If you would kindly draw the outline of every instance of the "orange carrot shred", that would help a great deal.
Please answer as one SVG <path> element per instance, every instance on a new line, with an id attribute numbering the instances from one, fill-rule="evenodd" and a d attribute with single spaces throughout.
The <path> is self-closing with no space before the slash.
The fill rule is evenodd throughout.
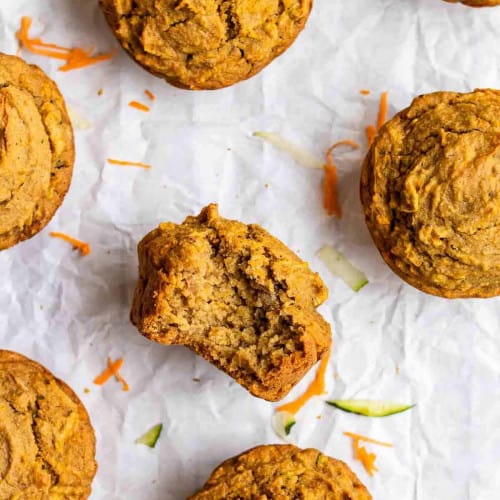
<path id="1" fill-rule="evenodd" d="M 388 92 L 383 92 L 380 99 L 379 110 L 377 124 L 377 132 L 383 126 L 387 119 L 388 105 Z"/>
<path id="2" fill-rule="evenodd" d="M 124 391 L 129 391 L 129 386 L 123 377 L 119 372 L 124 362 L 124 358 L 120 358 L 113 362 L 109 356 L 108 358 L 108 363 L 107 367 L 99 376 L 95 378 L 93 382 L 97 385 L 102 385 L 106 383 L 110 378 L 114 376 L 116 380 L 120 382 Z"/>
<path id="3" fill-rule="evenodd" d="M 130 389 L 129 385 L 120 373 L 115 373 L 115 377 L 122 385 L 123 391 L 129 391 Z"/>
<path id="4" fill-rule="evenodd" d="M 136 101 L 130 101 L 128 105 L 134 108 L 144 112 L 149 112 L 150 110 L 149 106 L 146 105 Z"/>
<path id="5" fill-rule="evenodd" d="M 113 165 L 126 166 L 130 166 L 142 168 L 147 169 L 152 169 L 151 165 L 139 162 L 134 162 L 119 160 L 109 158 L 108 157 L 107 162 Z"/>
<path id="6" fill-rule="evenodd" d="M 327 352 L 322 358 L 314 379 L 305 392 L 300 397 L 293 401 L 285 404 L 277 408 L 278 411 L 288 412 L 295 414 L 314 396 L 322 395 L 325 391 L 325 376 L 326 370 L 330 356 L 330 352 Z"/>
<path id="7" fill-rule="evenodd" d="M 364 89 L 363 88 L 360 92 L 361 95 L 365 96 L 370 95 L 371 91 L 370 93 L 370 90 Z"/>
<path id="8" fill-rule="evenodd" d="M 154 94 L 149 90 L 146 89 L 144 92 L 147 97 L 151 100 L 154 101 L 156 98 L 155 94 Z"/>
<path id="9" fill-rule="evenodd" d="M 92 56 L 92 51 L 80 48 L 76 48 L 71 50 L 68 57 L 66 64 L 59 68 L 59 70 L 64 72 L 68 71 L 82 68 L 88 66 L 111 59 L 115 55 L 116 51 Z"/>
<path id="10" fill-rule="evenodd" d="M 375 137 L 378 132 L 387 120 L 388 106 L 388 92 L 382 92 L 380 99 L 379 108 L 377 120 L 377 125 L 369 125 L 365 128 L 367 140 L 369 146 L 372 144 Z"/>
<path id="11" fill-rule="evenodd" d="M 64 233 L 58 232 L 50 232 L 50 236 L 64 240 L 71 244 L 75 248 L 73 249 L 79 250 L 82 256 L 87 256 L 91 251 L 90 245 L 87 243 L 80 240 L 74 238 Z"/>
<path id="12" fill-rule="evenodd" d="M 77 69 L 110 59 L 115 55 L 116 51 L 92 56 L 92 50 L 86 50 L 82 48 L 68 48 L 53 44 L 43 42 L 40 38 L 30 38 L 29 31 L 31 27 L 32 21 L 31 17 L 25 16 L 21 20 L 20 29 L 16 32 L 16 36 L 21 46 L 32 53 L 49 57 L 65 61 L 65 64 L 58 69 L 61 71 L 67 71 Z"/>
<path id="13" fill-rule="evenodd" d="M 360 146 L 355 142 L 351 140 L 343 140 L 332 145 L 327 152 L 327 164 L 323 167 L 325 175 L 324 184 L 324 207 L 328 215 L 332 216 L 334 215 L 340 218 L 342 214 L 341 207 L 338 200 L 338 185 L 337 172 L 333 157 L 333 151 L 340 146 L 350 146 L 356 149 Z"/>
<path id="14" fill-rule="evenodd" d="M 110 378 L 114 376 L 115 372 L 120 369 L 124 361 L 122 357 L 114 362 L 111 361 L 111 358 L 108 358 L 108 366 L 99 376 L 94 379 L 93 383 L 97 385 L 102 385 L 106 383 Z"/>
<path id="15" fill-rule="evenodd" d="M 356 440 L 365 442 L 369 443 L 386 447 L 393 447 L 393 444 L 388 443 L 376 440 L 373 439 L 359 434 L 357 434 L 350 432 L 344 432 L 344 435 Z"/>
<path id="16" fill-rule="evenodd" d="M 375 465 L 375 462 L 377 457 L 375 453 L 371 453 L 367 451 L 366 447 L 360 446 L 360 442 L 365 442 L 382 446 L 389 447 L 393 447 L 393 444 L 386 443 L 379 441 L 357 434 L 349 432 L 344 432 L 344 436 L 345 435 L 353 439 L 353 448 L 354 458 L 360 461 L 369 475 L 372 476 L 379 470 Z"/>
<path id="17" fill-rule="evenodd" d="M 119 372 L 119 370 L 123 364 L 123 358 L 121 358 L 117 361 L 121 361 L 120 365 L 118 366 L 112 362 L 111 358 L 108 358 L 108 367 L 115 377 L 117 381 L 119 381 L 122 385 L 123 391 L 129 391 L 129 386 L 128 384 Z"/>
<path id="18" fill-rule="evenodd" d="M 368 125 L 366 128 L 366 134 L 368 145 L 370 145 L 372 144 L 377 132 L 377 130 L 376 126 L 372 125 Z"/>

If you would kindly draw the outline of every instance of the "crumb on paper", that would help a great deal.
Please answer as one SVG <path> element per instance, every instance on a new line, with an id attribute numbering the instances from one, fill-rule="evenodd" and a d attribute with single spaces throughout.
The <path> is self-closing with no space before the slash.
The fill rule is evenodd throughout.
<path id="1" fill-rule="evenodd" d="M 85 394 L 89 394 L 91 392 L 89 388 L 85 387 L 84 390 L 84 392 Z"/>
<path id="2" fill-rule="evenodd" d="M 98 92 L 97 90 L 97 95 L 100 96 L 102 96 L 104 92 L 103 88 L 99 88 Z"/>
<path id="3" fill-rule="evenodd" d="M 76 130 L 87 130 L 92 128 L 92 123 L 87 119 L 83 116 L 81 114 L 77 109 L 69 105 L 67 108 L 70 119 L 73 126 Z"/>
<path id="4" fill-rule="evenodd" d="M 267 190 L 269 188 L 269 184 L 267 183 L 266 182 L 264 186 Z"/>
<path id="5" fill-rule="evenodd" d="M 340 376 L 338 372 L 336 371 L 334 374 L 334 378 L 335 380 L 339 380 L 340 378 Z"/>
<path id="6" fill-rule="evenodd" d="M 398 366 L 396 366 L 395 369 L 396 374 L 399 375 L 400 373 L 400 367 Z"/>
<path id="7" fill-rule="evenodd" d="M 320 420 L 322 417 L 322 415 L 318 415 L 317 414 L 316 419 Z"/>
<path id="8" fill-rule="evenodd" d="M 201 379 L 196 377 L 192 379 L 194 382 L 201 382 Z"/>

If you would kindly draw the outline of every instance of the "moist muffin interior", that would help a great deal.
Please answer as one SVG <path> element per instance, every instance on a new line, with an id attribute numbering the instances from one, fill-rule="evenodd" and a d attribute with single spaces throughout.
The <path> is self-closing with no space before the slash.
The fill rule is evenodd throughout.
<path id="1" fill-rule="evenodd" d="M 319 277 L 281 243 L 258 226 L 244 224 L 219 218 L 216 207 L 212 205 L 203 211 L 198 218 L 189 217 L 183 225 L 163 224 L 144 239 L 139 246 L 140 274 L 131 317 L 141 332 L 152 339 L 163 343 L 187 345 L 233 377 L 255 394 L 272 399 L 281 398 L 326 351 L 331 343 L 329 327 L 315 309 L 326 297 L 327 291 Z"/>

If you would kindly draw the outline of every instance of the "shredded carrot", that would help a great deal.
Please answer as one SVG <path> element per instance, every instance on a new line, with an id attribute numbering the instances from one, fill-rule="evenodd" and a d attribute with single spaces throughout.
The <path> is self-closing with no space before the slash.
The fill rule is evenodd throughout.
<path id="1" fill-rule="evenodd" d="M 151 100 L 154 101 L 156 98 L 155 94 L 154 94 L 149 90 L 146 89 L 144 92 L 147 97 Z"/>
<path id="2" fill-rule="evenodd" d="M 68 71 L 82 68 L 88 66 L 111 59 L 115 55 L 116 51 L 111 52 L 103 54 L 96 55 L 92 55 L 93 50 L 87 50 L 80 48 L 72 49 L 67 60 L 66 64 L 59 68 L 60 71 Z"/>
<path id="3" fill-rule="evenodd" d="M 371 438 L 361 435 L 349 432 L 344 432 L 344 435 L 356 440 L 369 443 L 386 447 L 393 447 L 393 444 L 375 440 Z"/>
<path id="4" fill-rule="evenodd" d="M 366 128 L 366 138 L 367 136 L 368 145 L 370 145 L 372 144 L 377 132 L 377 130 L 376 126 L 372 125 L 368 125 Z"/>
<path id="5" fill-rule="evenodd" d="M 389 447 L 393 447 L 393 444 L 386 443 L 379 441 L 357 434 L 349 432 L 344 432 L 344 436 L 345 435 L 353 439 L 353 448 L 354 458 L 360 461 L 369 475 L 372 476 L 378 471 L 378 468 L 374 465 L 377 457 L 375 453 L 371 453 L 367 451 L 366 447 L 360 446 L 360 442 L 365 442 L 382 446 Z"/>
<path id="6" fill-rule="evenodd" d="M 128 384 L 123 377 L 119 372 L 119 370 L 121 367 L 123 363 L 123 358 L 120 358 L 121 362 L 120 366 L 118 367 L 115 362 L 115 365 L 112 361 L 111 358 L 108 358 L 108 367 L 112 372 L 116 379 L 116 380 L 122 384 L 123 391 L 129 391 L 129 386 Z"/>
<path id="7" fill-rule="evenodd" d="M 74 238 L 64 233 L 58 232 L 50 232 L 51 237 L 59 238 L 69 243 L 84 256 L 87 256 L 91 251 L 90 245 L 87 243 L 80 240 Z"/>
<path id="8" fill-rule="evenodd" d="M 120 369 L 124 361 L 122 357 L 114 362 L 113 363 L 109 357 L 108 359 L 108 366 L 99 376 L 94 379 L 93 383 L 97 385 L 103 385 Z"/>
<path id="9" fill-rule="evenodd" d="M 375 461 L 377 457 L 375 453 L 368 452 L 364 446 L 359 446 L 359 442 L 354 441 L 355 453 L 355 458 L 361 462 L 370 476 L 373 476 L 375 472 L 379 470 L 375 465 Z"/>
<path id="10" fill-rule="evenodd" d="M 355 142 L 351 140 L 343 140 L 332 145 L 327 152 L 327 163 L 323 167 L 325 175 L 324 184 L 324 207 L 329 216 L 333 216 L 334 215 L 340 218 L 342 214 L 340 205 L 338 199 L 338 185 L 337 172 L 333 157 L 333 151 L 340 146 L 350 146 L 356 149 L 360 146 Z"/>
<path id="11" fill-rule="evenodd" d="M 125 161 L 108 158 L 107 162 L 114 165 L 125 166 L 129 166 L 138 167 L 146 169 L 152 169 L 151 165 L 139 162 L 135 162 Z"/>
<path id="12" fill-rule="evenodd" d="M 380 99 L 379 110 L 377 124 L 377 130 L 379 130 L 383 126 L 387 119 L 388 105 L 388 92 L 383 92 Z"/>
<path id="13" fill-rule="evenodd" d="M 360 92 L 361 95 L 365 96 L 370 95 L 371 91 L 370 93 L 370 90 L 364 89 L 363 88 Z"/>
<path id="14" fill-rule="evenodd" d="M 295 414 L 314 396 L 322 395 L 325 391 L 325 376 L 326 370 L 330 356 L 330 351 L 323 356 L 323 357 L 318 368 L 314 379 L 305 392 L 305 393 L 295 400 L 289 403 L 283 405 L 277 408 L 277 411 L 289 412 L 290 413 Z"/>
<path id="15" fill-rule="evenodd" d="M 371 145 L 377 133 L 387 120 L 388 106 L 388 92 L 383 92 L 380 98 L 378 116 L 376 125 L 369 125 L 365 128 L 368 145 Z"/>
<path id="16" fill-rule="evenodd" d="M 33 53 L 65 61 L 65 64 L 58 69 L 61 71 L 67 71 L 77 69 L 110 59 L 115 55 L 116 51 L 97 55 L 92 55 L 93 49 L 88 50 L 79 47 L 75 48 L 69 48 L 53 44 L 43 42 L 40 38 L 30 38 L 29 33 L 31 27 L 32 21 L 31 17 L 25 16 L 21 20 L 20 29 L 16 32 L 16 36 L 19 41 L 20 46 Z"/>
<path id="17" fill-rule="evenodd" d="M 124 391 L 129 391 L 129 386 L 119 371 L 122 366 L 124 361 L 122 357 L 113 362 L 108 356 L 108 366 L 99 376 L 94 379 L 94 384 L 98 385 L 102 385 L 106 383 L 110 378 L 114 376 L 116 380 L 120 382 Z"/>
<path id="18" fill-rule="evenodd" d="M 130 101 L 129 104 L 129 106 L 144 112 L 149 112 L 150 110 L 149 106 L 146 105 L 136 101 Z"/>

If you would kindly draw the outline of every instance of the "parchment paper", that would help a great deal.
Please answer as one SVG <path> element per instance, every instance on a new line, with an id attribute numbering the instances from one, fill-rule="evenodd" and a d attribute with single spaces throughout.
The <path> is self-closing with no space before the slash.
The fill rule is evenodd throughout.
<path id="1" fill-rule="evenodd" d="M 301 447 L 313 446 L 349 463 L 377 500 L 494 499 L 500 496 L 500 299 L 449 301 L 424 295 L 401 282 L 382 262 L 365 229 L 358 196 L 358 179 L 365 148 L 364 126 L 375 121 L 380 91 L 389 90 L 390 115 L 409 104 L 414 95 L 436 90 L 470 90 L 476 87 L 500 87 L 500 9 L 472 9 L 435 0 L 317 0 L 308 27 L 289 51 L 257 77 L 227 90 L 196 93 L 174 89 L 142 70 L 121 51 L 112 61 L 69 73 L 56 71 L 60 62 L 22 52 L 26 59 L 41 66 L 59 85 L 69 105 L 93 124 L 89 130 L 76 130 L 77 159 L 71 191 L 48 228 L 32 240 L 0 253 L 0 347 L 18 351 L 41 362 L 73 387 L 88 408 L 97 434 L 99 470 L 93 486 L 93 499 L 182 499 L 200 487 L 218 462 L 258 444 L 280 442 L 271 429 L 272 404 L 253 398 L 232 380 L 184 348 L 156 345 L 142 338 L 129 323 L 128 314 L 136 276 L 136 242 L 161 221 L 180 221 L 210 202 L 219 202 L 222 215 L 263 225 L 311 263 L 327 283 L 332 295 L 321 311 L 333 325 L 335 346 L 327 377 L 329 397 L 379 398 L 418 404 L 411 412 L 385 419 L 370 419 L 338 412 L 316 397 L 300 414 L 290 439 Z M 0 51 L 16 53 L 15 34 L 23 14 L 34 17 L 33 34 L 62 45 L 92 45 L 103 52 L 117 46 L 94 0 L 2 0 L 0 7 Z M 339 223 L 324 216 L 320 196 L 321 172 L 304 170 L 285 155 L 251 137 L 254 130 L 276 130 L 320 155 L 337 139 L 351 138 L 364 145 L 358 152 L 339 151 L 340 194 L 345 216 Z M 328 272 L 314 254 L 327 242 L 345 253 L 370 278 L 370 284 L 357 294 Z M 372 479 L 353 458 L 351 444 L 342 431 L 354 431 L 395 444 L 395 449 L 377 448 L 379 473 Z M 128 394 L 114 380 L 99 389 L 91 381 L 105 366 L 107 357 L 126 357 L 122 372 L 132 387 Z M 64 231 L 91 243 L 92 254 L 84 259 L 63 242 L 49 237 L 49 230 Z M 164 433 L 153 451 L 133 441 L 157 422 L 164 422 Z M 150 89 L 158 96 L 149 115 L 126 106 L 133 99 L 148 103 L 143 90 Z M 151 171 L 106 165 L 107 157 L 152 163 Z M 291 395 L 301 394 L 312 377 L 312 372 Z M 367 98 L 358 93 L 363 87 L 373 91 Z"/>

